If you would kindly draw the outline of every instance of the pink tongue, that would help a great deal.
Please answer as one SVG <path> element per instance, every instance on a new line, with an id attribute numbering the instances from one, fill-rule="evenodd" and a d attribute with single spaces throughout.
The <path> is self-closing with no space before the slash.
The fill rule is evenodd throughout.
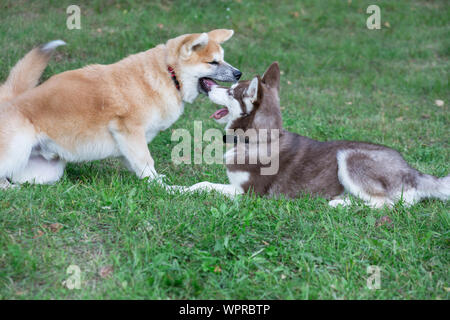
<path id="1" fill-rule="evenodd" d="M 213 113 L 210 117 L 211 118 L 215 118 L 216 120 L 220 119 L 228 114 L 229 112 L 227 108 L 223 108 L 221 109 L 220 109 Z"/>
<path id="2" fill-rule="evenodd" d="M 216 83 L 216 82 L 210 79 L 203 79 L 203 81 L 207 86 L 211 87 L 217 84 Z"/>

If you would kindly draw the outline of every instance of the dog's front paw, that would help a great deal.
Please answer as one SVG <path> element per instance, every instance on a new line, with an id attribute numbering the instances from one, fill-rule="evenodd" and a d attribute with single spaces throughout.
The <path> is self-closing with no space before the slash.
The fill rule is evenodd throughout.
<path id="1" fill-rule="evenodd" d="M 155 176 L 153 180 L 158 183 L 163 184 L 167 181 L 167 179 L 166 175 L 162 174 L 157 174 L 159 175 Z"/>
<path id="2" fill-rule="evenodd" d="M 162 174 L 158 174 L 154 169 L 149 176 L 148 174 L 147 180 L 148 179 L 147 181 L 151 183 L 156 183 L 158 184 L 165 185 L 165 180 L 167 180 L 166 175 Z"/>

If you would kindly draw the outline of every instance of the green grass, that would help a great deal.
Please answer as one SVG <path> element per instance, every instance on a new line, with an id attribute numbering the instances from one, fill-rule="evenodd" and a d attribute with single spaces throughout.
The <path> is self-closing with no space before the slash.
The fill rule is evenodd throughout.
<path id="1" fill-rule="evenodd" d="M 274 200 L 244 196 L 232 201 L 218 194 L 170 195 L 158 186 L 150 186 L 122 168 L 115 159 L 82 164 L 69 164 L 61 182 L 51 186 L 24 185 L 20 189 L 0 192 L 0 299 L 124 299 L 444 299 L 449 299 L 449 204 L 433 200 L 426 201 L 408 209 L 400 205 L 391 210 L 374 210 L 358 204 L 349 208 L 329 208 L 325 199 Z M 320 140 L 342 139 L 361 140 L 384 144 L 398 149 L 413 166 L 424 172 L 440 176 L 449 174 L 449 103 L 450 7 L 446 1 L 286 1 L 280 2 L 251 0 L 231 1 L 75 1 L 82 9 L 82 30 L 67 30 L 65 9 L 72 1 L 23 1 L 5 0 L 0 4 L 0 78 L 5 79 L 11 66 L 33 46 L 54 39 L 64 39 L 68 45 L 59 49 L 43 77 L 92 63 L 112 63 L 130 54 L 142 51 L 183 33 L 206 31 L 222 27 L 235 29 L 235 36 L 224 45 L 227 61 L 241 69 L 246 79 L 264 71 L 273 60 L 279 61 L 282 70 L 281 99 L 285 128 Z M 185 113 L 172 128 L 159 134 L 150 145 L 158 172 L 166 174 L 172 184 L 189 185 L 205 180 L 226 184 L 225 168 L 221 165 L 174 165 L 169 158 L 176 142 L 171 142 L 171 129 L 185 128 L 192 132 L 194 119 L 203 121 L 203 130 L 219 126 L 207 118 L 217 108 L 202 96 L 184 109 Z M 81 268 L 81 290 L 69 290 L 61 284 L 67 277 L 66 268 L 73 264 Z M 382 30 L 368 30 L 366 8 L 375 3 L 381 7 Z M 369 290 L 366 286 L 368 265 L 381 267 L 381 290 Z M 99 270 L 110 265 L 114 269 L 108 278 L 100 277 Z M 377 220 L 388 215 L 393 223 L 377 226 Z M 63 228 L 53 233 L 47 226 L 58 222 Z M 443 107 L 435 106 L 436 98 L 446 101 Z"/>

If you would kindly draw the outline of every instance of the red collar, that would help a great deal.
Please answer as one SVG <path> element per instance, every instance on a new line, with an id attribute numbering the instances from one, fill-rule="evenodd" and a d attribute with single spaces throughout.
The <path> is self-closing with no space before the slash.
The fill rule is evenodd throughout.
<path id="1" fill-rule="evenodd" d="M 169 72 L 174 83 L 177 89 L 180 91 L 180 84 L 178 80 L 177 79 L 174 69 L 172 67 L 168 66 L 168 72 Z"/>

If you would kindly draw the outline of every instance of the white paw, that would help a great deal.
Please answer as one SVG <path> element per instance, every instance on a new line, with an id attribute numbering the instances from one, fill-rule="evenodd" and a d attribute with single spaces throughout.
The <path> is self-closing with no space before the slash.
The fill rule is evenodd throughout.
<path id="1" fill-rule="evenodd" d="M 348 200 L 350 199 L 337 199 L 329 201 L 329 206 L 334 207 L 334 208 L 340 205 L 344 206 L 342 207 L 348 206 L 352 203 Z"/>
<path id="2" fill-rule="evenodd" d="M 155 183 L 157 183 L 161 185 L 165 186 L 166 175 L 156 173 L 156 171 L 155 171 L 149 176 L 148 177 L 148 182 Z"/>

